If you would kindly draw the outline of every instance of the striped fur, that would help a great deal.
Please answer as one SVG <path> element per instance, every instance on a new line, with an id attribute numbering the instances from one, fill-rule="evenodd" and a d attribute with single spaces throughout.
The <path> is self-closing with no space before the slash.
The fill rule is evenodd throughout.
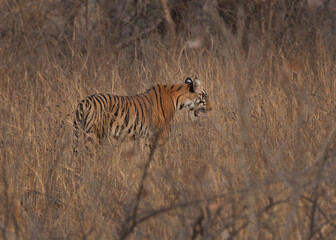
<path id="1" fill-rule="evenodd" d="M 197 79 L 194 81 L 187 77 L 184 84 L 168 85 L 156 85 L 144 93 L 133 96 L 117 96 L 110 94 L 104 94 L 100 93 L 89 96 L 82 100 L 76 107 L 74 121 L 74 134 L 77 141 L 82 134 L 85 139 L 89 138 L 99 143 L 99 141 L 106 137 L 112 137 L 118 140 L 123 140 L 128 138 L 135 139 L 141 137 L 152 139 L 158 136 L 158 143 L 163 144 L 168 134 L 176 110 L 189 109 L 193 119 L 203 115 L 212 109 L 206 93 L 201 87 L 200 81 Z"/>

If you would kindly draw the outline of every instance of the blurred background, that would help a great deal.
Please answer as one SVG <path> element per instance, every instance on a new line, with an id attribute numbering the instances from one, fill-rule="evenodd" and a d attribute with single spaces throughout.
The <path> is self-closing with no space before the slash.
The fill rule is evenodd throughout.
<path id="1" fill-rule="evenodd" d="M 330 0 L 73 0 L 0 0 L 0 235 L 3 239 L 336 239 L 336 166 L 335 162 L 336 42 L 336 2 Z M 151 157 L 149 151 L 141 142 L 115 143 L 106 142 L 92 150 L 82 148 L 78 158 L 72 155 L 72 118 L 76 104 L 87 95 L 99 92 L 106 92 L 118 95 L 132 95 L 143 92 L 155 84 L 170 84 L 183 83 L 186 77 L 199 78 L 209 95 L 214 110 L 208 116 L 192 123 L 186 111 L 177 112 L 168 143 Z"/>

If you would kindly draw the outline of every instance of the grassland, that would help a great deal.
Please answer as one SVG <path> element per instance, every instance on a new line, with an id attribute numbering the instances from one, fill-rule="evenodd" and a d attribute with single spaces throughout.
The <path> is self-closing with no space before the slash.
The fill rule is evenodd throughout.
<path id="1" fill-rule="evenodd" d="M 72 23 L 62 33 L 56 32 L 56 20 L 48 21 L 53 9 L 64 11 L 59 2 L 39 1 L 32 3 L 22 1 L 4 2 L 1 7 L 2 18 L 0 48 L 0 238 L 5 239 L 332 239 L 336 238 L 336 149 L 335 114 L 336 92 L 335 37 L 333 17 L 324 12 L 321 6 L 306 6 L 304 12 L 310 19 L 302 23 L 288 21 L 290 28 L 280 38 L 273 35 L 276 29 L 264 25 L 260 32 L 245 24 L 242 17 L 233 30 L 214 16 L 218 26 L 214 24 L 196 47 L 191 47 L 189 40 L 194 38 L 193 34 L 177 30 L 174 41 L 153 31 L 124 45 L 123 36 L 116 42 L 109 42 L 100 25 L 93 29 L 85 28 L 85 7 L 79 6 Z M 79 100 L 87 95 L 98 92 L 108 92 L 120 95 L 131 95 L 144 91 L 157 83 L 171 84 L 183 82 L 186 77 L 199 78 L 207 91 L 214 109 L 207 117 L 192 123 L 186 111 L 177 113 L 169 141 L 163 148 L 151 153 L 140 142 L 106 143 L 94 150 L 83 149 L 77 158 L 72 153 L 72 118 L 74 109 Z M 241 16 L 250 16 L 246 11 L 240 10 Z M 277 14 L 271 10 L 263 14 Z"/>

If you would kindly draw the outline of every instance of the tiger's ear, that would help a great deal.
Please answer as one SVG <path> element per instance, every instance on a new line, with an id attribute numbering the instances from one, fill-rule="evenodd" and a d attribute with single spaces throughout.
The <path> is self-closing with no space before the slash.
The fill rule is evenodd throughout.
<path id="1" fill-rule="evenodd" d="M 201 92 L 201 84 L 199 79 L 195 79 L 193 83 L 193 91 L 198 93 Z"/>
<path id="2" fill-rule="evenodd" d="M 188 78 L 185 79 L 185 83 L 188 84 L 192 83 L 192 79 L 188 77 Z"/>

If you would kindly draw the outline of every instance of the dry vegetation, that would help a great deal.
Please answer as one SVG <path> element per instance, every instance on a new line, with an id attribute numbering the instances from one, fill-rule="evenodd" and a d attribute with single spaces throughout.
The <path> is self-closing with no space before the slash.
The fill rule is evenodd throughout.
<path id="1" fill-rule="evenodd" d="M 330 239 L 336 238 L 336 143 L 335 122 L 336 84 L 336 4 L 332 1 L 324 0 L 292 1 L 226 0 L 200 1 L 156 0 L 152 1 L 64 0 L 2 0 L 0 4 L 0 217 L 0 238 L 5 239 Z M 174 122 L 170 140 L 164 148 L 151 153 L 139 143 L 111 144 L 107 142 L 93 152 L 83 149 L 79 157 L 72 156 L 72 116 L 75 105 L 84 96 L 97 92 L 111 92 L 117 94 L 136 94 L 158 83 L 181 83 L 187 76 L 200 78 L 209 94 L 214 109 L 208 117 L 192 124 L 186 112 L 179 112 Z"/>

